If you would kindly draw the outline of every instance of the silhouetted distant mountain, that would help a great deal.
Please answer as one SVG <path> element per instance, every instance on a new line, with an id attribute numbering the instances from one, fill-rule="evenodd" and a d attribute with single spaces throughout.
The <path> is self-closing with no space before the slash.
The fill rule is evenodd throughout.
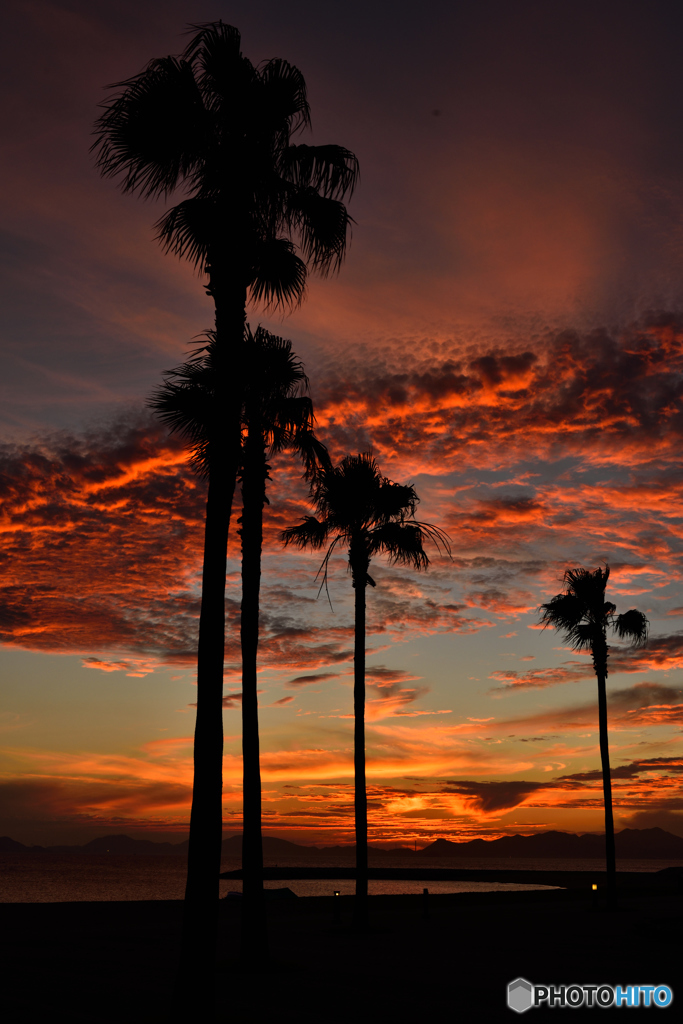
<path id="1" fill-rule="evenodd" d="M 518 834 L 493 840 L 476 839 L 462 843 L 439 839 L 414 854 L 417 858 L 537 858 L 604 858 L 604 836 L 591 834 L 580 835 L 553 831 L 528 836 Z M 111 855 L 187 855 L 188 840 L 174 843 L 132 838 L 126 835 L 111 835 L 92 840 L 84 845 L 27 846 L 8 837 L 0 837 L 0 853 L 42 852 Z M 683 839 L 659 828 L 645 829 L 626 829 L 616 834 L 616 854 L 621 859 L 683 859 Z M 265 836 L 263 840 L 264 856 L 268 862 L 300 860 L 323 856 L 328 860 L 335 855 L 341 861 L 352 860 L 355 848 L 351 846 L 318 847 L 301 845 L 275 837 Z M 222 840 L 223 856 L 241 858 L 242 836 L 237 834 Z M 371 852 L 392 855 L 413 856 L 413 851 L 408 846 L 391 849 L 371 847 Z"/>
<path id="2" fill-rule="evenodd" d="M 28 851 L 30 848 L 6 836 L 2 836 L 0 839 L 0 853 L 18 853 L 24 851 Z"/>
<path id="3" fill-rule="evenodd" d="M 605 856 L 605 844 L 604 835 L 585 834 L 581 835 L 553 831 L 527 836 L 517 834 L 493 840 L 477 839 L 465 842 L 456 842 L 440 839 L 419 851 L 417 855 L 427 857 L 508 858 L 601 858 Z M 654 858 L 670 858 L 683 859 L 683 839 L 659 828 L 645 829 L 625 829 L 615 835 L 616 854 L 618 858 Z"/>
<path id="4" fill-rule="evenodd" d="M 287 858 L 311 855 L 317 855 L 320 851 L 317 847 L 303 846 L 277 837 L 263 836 L 263 855 L 268 859 L 279 856 Z M 241 857 L 242 849 L 242 835 L 239 834 L 223 840 L 222 845 L 223 856 Z"/>
<path id="5" fill-rule="evenodd" d="M 187 855 L 189 843 L 187 839 L 179 843 L 174 843 L 132 838 L 126 835 L 116 834 L 95 839 L 81 845 L 35 846 L 29 847 L 8 837 L 0 837 L 0 853 L 38 852 L 95 854 L 102 855 Z M 270 859 L 278 856 L 285 857 L 315 855 L 320 852 L 317 847 L 302 846 L 279 838 L 266 836 L 263 840 L 264 854 Z M 242 843 L 242 835 L 238 834 L 224 839 L 222 843 L 223 856 L 241 857 Z"/>
<path id="6" fill-rule="evenodd" d="M 159 855 L 180 854 L 187 854 L 188 840 L 175 844 L 168 842 L 159 842 L 143 839 L 134 839 L 126 835 L 111 835 L 93 840 L 81 847 L 82 852 L 88 854 L 155 854 Z"/>

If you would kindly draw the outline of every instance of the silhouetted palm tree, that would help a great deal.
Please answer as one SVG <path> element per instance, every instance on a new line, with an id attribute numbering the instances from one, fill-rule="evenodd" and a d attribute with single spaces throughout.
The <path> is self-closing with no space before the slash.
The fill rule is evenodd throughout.
<path id="1" fill-rule="evenodd" d="M 255 66 L 241 53 L 240 31 L 219 21 L 191 27 L 198 30 L 181 55 L 151 60 L 143 72 L 111 87 L 120 90 L 105 107 L 95 126 L 97 162 L 104 176 L 121 177 L 122 190 L 148 197 L 167 196 L 181 189 L 188 194 L 158 222 L 159 237 L 166 249 L 188 259 L 209 276 L 208 289 L 216 305 L 216 329 L 220 345 L 229 337 L 236 346 L 242 341 L 247 297 L 272 304 L 291 305 L 302 300 L 308 266 L 322 274 L 338 269 L 345 253 L 350 218 L 341 200 L 352 193 L 358 178 L 358 162 L 351 152 L 339 146 L 292 145 L 291 136 L 311 123 L 304 78 L 298 69 L 280 58 Z"/>
<path id="2" fill-rule="evenodd" d="M 96 123 L 94 148 L 102 175 L 121 178 L 122 190 L 160 198 L 182 190 L 184 198 L 158 222 L 158 236 L 166 249 L 188 259 L 208 276 L 207 290 L 215 303 L 215 388 L 220 399 L 214 412 L 208 485 L 199 636 L 194 775 L 186 897 L 186 919 L 195 918 L 194 935 L 217 899 L 222 829 L 222 687 L 225 621 L 224 604 L 227 539 L 239 456 L 239 415 L 244 375 L 242 346 L 247 298 L 270 305 L 291 306 L 303 298 L 308 267 L 322 274 L 338 269 L 345 253 L 350 218 L 341 200 L 352 192 L 358 177 L 357 159 L 343 147 L 291 145 L 292 134 L 311 124 L 305 82 L 299 70 L 281 59 L 255 66 L 240 52 L 240 32 L 221 21 L 200 25 L 182 55 L 151 60 L 143 72 L 112 87 L 119 90 Z M 196 941 L 183 944 L 187 956 L 199 959 Z"/>
<path id="3" fill-rule="evenodd" d="M 257 656 L 259 633 L 259 605 L 264 505 L 267 501 L 268 458 L 288 450 L 298 454 L 304 462 L 306 479 L 310 479 L 320 468 L 330 466 L 326 448 L 315 436 L 312 402 L 304 393 L 309 383 L 301 365 L 291 352 L 291 343 L 259 328 L 253 336 L 247 327 L 244 348 L 247 386 L 243 390 L 240 417 L 242 432 L 240 467 L 243 506 L 241 519 L 242 569 L 241 641 L 243 686 L 242 711 L 243 739 L 243 846 L 244 902 L 242 956 L 252 964 L 268 954 L 263 907 L 263 869 L 257 685 Z M 222 458 L 220 443 L 221 417 L 220 373 L 215 366 L 219 353 L 214 331 L 208 333 L 208 342 L 193 359 L 166 374 L 166 383 L 158 389 L 150 403 L 164 421 L 188 441 L 196 469 L 203 475 L 209 474 L 213 457 Z"/>
<path id="4" fill-rule="evenodd" d="M 607 665 L 609 650 L 607 639 L 608 627 L 621 638 L 629 638 L 633 646 L 642 646 L 647 642 L 649 622 L 643 613 L 635 609 L 616 615 L 616 605 L 605 600 L 605 591 L 610 573 L 609 566 L 591 571 L 581 567 L 567 570 L 562 578 L 567 590 L 541 605 L 541 623 L 558 629 L 564 641 L 570 644 L 574 650 L 590 650 L 598 684 L 599 735 L 604 797 L 607 883 L 609 904 L 614 905 L 616 897 L 616 869 L 613 813 L 609 754 L 606 696 Z"/>
<path id="5" fill-rule="evenodd" d="M 285 530 L 282 535 L 285 545 L 293 544 L 301 548 L 327 549 L 322 568 L 325 583 L 330 556 L 338 545 L 346 546 L 355 595 L 354 666 L 354 718 L 355 820 L 356 852 L 356 897 L 354 915 L 356 926 L 362 929 L 367 925 L 368 858 L 368 838 L 365 760 L 365 674 L 366 586 L 376 586 L 369 574 L 370 559 L 379 554 L 387 554 L 391 563 L 406 565 L 419 570 L 428 567 L 429 561 L 423 544 L 428 539 L 450 552 L 447 536 L 438 528 L 414 520 L 418 497 L 413 486 L 394 483 L 382 476 L 375 460 L 369 453 L 346 457 L 338 466 L 326 471 L 313 483 L 312 496 L 317 516 L 306 516 L 300 525 Z"/>
<path id="6" fill-rule="evenodd" d="M 247 361 L 255 366 L 245 390 L 241 471 L 243 509 L 241 519 L 242 561 L 242 599 L 241 612 L 243 759 L 243 865 L 244 907 L 242 945 L 242 959 L 252 965 L 267 958 L 267 944 L 263 898 L 263 866 L 257 682 L 257 657 L 259 634 L 260 587 L 264 505 L 268 502 L 266 491 L 270 458 L 284 451 L 296 452 L 303 460 L 307 479 L 330 465 L 326 447 L 315 437 L 312 401 L 303 393 L 309 385 L 302 365 L 293 355 L 290 342 L 259 328 L 253 337 L 248 335 Z"/>
<path id="7" fill-rule="evenodd" d="M 233 391 L 228 400 L 224 385 L 229 351 L 217 345 L 215 332 L 209 332 L 204 358 L 199 352 L 194 359 L 165 374 L 167 379 L 149 403 L 172 430 L 186 439 L 195 469 L 208 481 L 198 648 L 196 724 L 194 738 L 194 768 L 187 873 L 179 970 L 176 976 L 175 1004 L 179 1019 L 189 1011 L 207 1018 L 214 1012 L 214 972 L 218 910 L 217 880 L 220 872 L 222 841 L 223 685 L 225 617 L 225 586 L 228 530 L 239 452 L 233 441 L 240 423 L 241 393 Z"/>

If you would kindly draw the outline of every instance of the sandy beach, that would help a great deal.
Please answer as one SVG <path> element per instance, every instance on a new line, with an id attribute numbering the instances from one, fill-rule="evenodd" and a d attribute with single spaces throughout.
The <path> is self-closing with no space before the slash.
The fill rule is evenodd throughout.
<path id="1" fill-rule="evenodd" d="M 515 1019 L 506 1005 L 507 983 L 521 975 L 534 984 L 667 984 L 673 988 L 675 1005 L 683 951 L 680 925 L 683 893 L 676 882 L 671 887 L 623 892 L 617 912 L 593 909 L 587 894 L 563 890 L 507 893 L 474 893 L 430 896 L 427 920 L 422 896 L 382 896 L 371 899 L 371 931 L 359 936 L 350 929 L 353 897 L 271 900 L 268 908 L 272 963 L 256 974 L 245 975 L 239 967 L 239 898 L 220 902 L 220 942 L 216 968 L 217 1020 L 259 1024 L 266 1021 L 345 1022 L 356 1018 L 359 1005 L 366 1006 L 368 1020 L 412 1022 L 436 1017 L 463 1021 Z M 182 902 L 157 900 L 101 903 L 7 904 L 0 906 L 5 977 L 3 1018 L 8 1022 L 50 1020 L 65 1012 L 72 1024 L 104 1024 L 166 1021 L 175 970 Z M 532 1022 L 559 1011 L 533 1007 Z M 579 1009 L 579 1016 L 598 1011 Z"/>

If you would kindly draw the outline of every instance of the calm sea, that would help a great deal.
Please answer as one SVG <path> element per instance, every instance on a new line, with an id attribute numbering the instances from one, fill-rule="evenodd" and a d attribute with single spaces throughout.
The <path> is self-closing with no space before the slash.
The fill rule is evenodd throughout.
<path id="1" fill-rule="evenodd" d="M 0 902 L 60 902 L 83 901 L 170 900 L 183 898 L 187 859 L 179 856 L 122 856 L 34 853 L 0 855 Z M 431 858 L 425 867 L 448 867 L 490 869 L 604 871 L 604 862 L 597 860 L 555 860 L 501 859 L 444 861 Z M 542 889 L 549 887 L 508 883 L 409 881 L 370 881 L 370 894 L 420 894 L 426 885 L 432 893 Z M 344 895 L 354 893 L 354 881 L 348 880 L 288 880 L 265 882 L 268 888 L 288 887 L 299 896 L 327 896 L 338 890 Z M 627 871 L 656 871 L 669 866 L 683 866 L 681 860 L 625 860 L 618 863 L 618 868 Z M 223 897 L 230 891 L 241 891 L 241 880 L 220 881 L 220 893 Z M 416 860 L 398 861 L 394 857 L 384 866 L 416 868 Z M 239 861 L 230 859 L 223 862 L 222 870 L 233 870 L 240 867 Z"/>

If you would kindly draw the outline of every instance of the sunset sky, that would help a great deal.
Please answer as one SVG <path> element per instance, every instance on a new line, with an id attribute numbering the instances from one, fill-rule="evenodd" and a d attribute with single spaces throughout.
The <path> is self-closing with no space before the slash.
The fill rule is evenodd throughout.
<path id="1" fill-rule="evenodd" d="M 193 338 L 212 325 L 212 304 L 192 268 L 160 252 L 152 228 L 165 206 L 127 195 L 97 175 L 88 147 L 105 86 L 136 73 L 151 59 L 184 49 L 186 25 L 221 19 L 240 28 L 244 53 L 254 62 L 281 56 L 301 68 L 308 85 L 315 143 L 339 143 L 358 155 L 362 179 L 349 207 L 356 224 L 345 264 L 337 278 L 310 278 L 305 304 L 286 317 L 251 309 L 249 319 L 291 339 L 309 374 L 320 435 L 335 457 L 372 450 L 388 478 L 416 485 L 420 517 L 449 531 L 454 552 L 419 575 L 373 562 L 376 589 L 368 592 L 367 741 L 371 842 L 408 843 L 548 830 L 599 831 L 603 826 L 596 687 L 591 661 L 538 627 L 538 605 L 559 591 L 565 567 L 611 565 L 609 599 L 648 614 L 652 640 L 642 651 L 611 647 L 608 693 L 616 827 L 662 826 L 683 836 L 683 413 L 683 145 L 682 6 L 669 2 L 485 0 L 250 2 L 6 0 L 2 37 L 1 433 L 0 472 L 2 737 L 0 832 L 27 843 L 81 842 L 111 832 L 182 839 L 189 814 L 204 486 L 144 405 L 162 372 L 182 362 Z M 273 465 L 262 593 L 261 704 L 264 822 L 269 833 L 307 843 L 352 842 L 352 589 L 343 556 L 332 561 L 328 602 L 315 580 L 320 558 L 282 550 L 278 533 L 308 511 L 300 467 L 283 457 Z M 239 539 L 233 531 L 229 559 L 224 778 L 226 832 L 240 829 Z"/>

